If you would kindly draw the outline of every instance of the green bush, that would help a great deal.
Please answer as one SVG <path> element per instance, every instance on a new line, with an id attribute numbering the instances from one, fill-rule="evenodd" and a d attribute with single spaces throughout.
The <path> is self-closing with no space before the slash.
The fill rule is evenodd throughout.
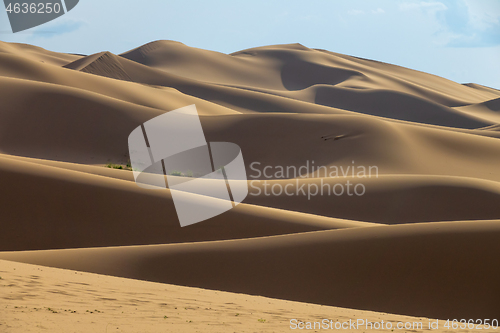
<path id="1" fill-rule="evenodd" d="M 110 163 L 105 165 L 105 167 L 115 169 L 126 170 L 131 171 L 133 170 L 129 162 L 126 166 L 122 166 L 124 165 Z"/>

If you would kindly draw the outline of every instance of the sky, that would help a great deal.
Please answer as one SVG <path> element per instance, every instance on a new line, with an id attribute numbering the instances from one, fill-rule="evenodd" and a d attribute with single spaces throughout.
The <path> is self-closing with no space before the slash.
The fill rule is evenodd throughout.
<path id="1" fill-rule="evenodd" d="M 84 54 L 108 51 L 118 54 L 152 41 L 162 39 L 179 41 L 189 46 L 227 53 L 258 46 L 292 43 L 300 43 L 310 48 L 316 48 L 390 63 L 438 75 L 460 83 L 473 82 L 500 89 L 500 0 L 441 0 L 437 1 L 391 0 L 321 0 L 282 0 L 257 0 L 247 1 L 221 0 L 206 1 L 188 0 L 177 1 L 163 0 L 80 0 L 79 4 L 67 14 L 53 21 L 26 31 L 13 34 L 4 8 L 0 8 L 0 41 L 27 43 L 55 51 Z"/>

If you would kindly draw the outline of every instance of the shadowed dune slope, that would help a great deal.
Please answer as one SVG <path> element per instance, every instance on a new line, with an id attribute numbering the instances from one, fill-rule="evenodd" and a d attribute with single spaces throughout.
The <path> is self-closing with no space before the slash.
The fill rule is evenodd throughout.
<path id="1" fill-rule="evenodd" d="M 182 93 L 172 88 L 159 88 L 127 81 L 113 79 L 106 77 L 60 67 L 50 66 L 26 58 L 0 53 L 0 76 L 4 81 L 0 83 L 3 90 L 7 88 L 13 79 L 19 79 L 60 86 L 51 88 L 73 88 L 78 90 L 82 93 L 94 93 L 120 101 L 157 109 L 164 112 L 191 104 L 196 103 L 201 114 L 233 114 L 238 112 Z M 11 103 L 9 96 L 3 96 L 4 107 L 8 108 Z M 108 68 L 101 62 L 98 66 L 86 66 L 93 69 L 101 67 Z M 52 104 L 58 104 L 57 99 L 53 99 Z"/>
<path id="2" fill-rule="evenodd" d="M 351 171 L 352 166 L 347 166 L 347 175 L 343 175 L 341 170 L 336 177 L 320 178 L 273 179 L 248 179 L 249 194 L 243 203 L 255 205 L 349 220 L 388 224 L 392 224 L 439 221 L 500 219 L 500 211 L 498 204 L 500 188 L 497 182 L 480 180 L 475 178 L 440 176 L 384 175 L 367 174 L 364 178 L 352 176 Z M 9 159 L 22 162 L 36 170 L 38 164 L 51 167 L 54 176 L 58 171 L 71 170 L 86 174 L 107 177 L 111 180 L 122 180 L 134 184 L 133 174 L 129 171 L 39 159 L 24 158 L 7 155 L 0 155 L 0 159 Z M 78 191 L 78 183 L 69 183 L 68 187 Z M 325 176 L 316 172 L 313 176 Z M 326 171 L 333 174 L 332 168 Z M 34 185 L 41 180 L 32 181 Z M 170 217 L 175 221 L 175 215 Z"/>
<path id="3" fill-rule="evenodd" d="M 253 111 L 262 112 L 276 111 L 285 112 L 311 112 L 297 110 L 281 97 L 303 101 L 315 105 L 325 105 L 336 110 L 341 109 L 383 117 L 458 128 L 477 128 L 491 125 L 491 120 L 468 112 L 463 113 L 450 107 L 462 106 L 481 102 L 499 96 L 492 92 L 475 89 L 430 75 L 398 67 L 320 51 L 298 46 L 286 45 L 253 49 L 230 55 L 191 48 L 176 42 L 161 41 L 148 44 L 118 56 L 105 52 L 77 60 L 66 67 L 112 78 L 149 84 L 172 87 L 186 94 L 245 112 Z M 314 106 L 321 113 L 328 112 Z M 303 89 L 311 90 L 304 95 Z M 302 109 L 308 109 L 307 105 L 302 105 Z"/>
<path id="4" fill-rule="evenodd" d="M 82 57 L 81 55 L 62 53 L 55 52 L 49 51 L 40 47 L 35 46 L 27 44 L 9 43 L 4 42 L 0 40 L 0 54 L 9 54 L 14 56 L 39 62 L 49 64 L 60 66 L 64 65 L 68 63 L 76 60 Z"/>
<path id="5" fill-rule="evenodd" d="M 243 240 L 150 246 L 1 253 L 0 258 L 28 263 L 176 284 L 265 296 L 312 303 L 436 318 L 470 318 L 495 317 L 500 311 L 497 296 L 500 292 L 495 262 L 500 254 L 500 222 L 496 221 L 431 223 L 326 231 Z"/>
<path id="6" fill-rule="evenodd" d="M 488 91 L 481 91 L 432 75 L 397 66 L 321 50 L 311 49 L 299 44 L 278 45 L 261 47 L 236 52 L 230 55 L 190 47 L 178 42 L 164 40 L 149 43 L 120 55 L 122 57 L 163 71 L 198 80 L 228 85 L 266 88 L 272 90 L 299 90 L 317 84 L 341 85 L 359 88 L 378 88 L 400 90 L 450 106 L 456 106 L 466 103 L 472 103 L 497 96 L 500 92 Z"/>
<path id="7" fill-rule="evenodd" d="M 485 91 L 489 93 L 494 93 L 492 94 L 498 95 L 500 94 L 500 90 L 489 87 L 474 83 L 466 83 L 468 84 L 464 84 L 464 85 L 480 91 Z"/>
<path id="8" fill-rule="evenodd" d="M 338 177 L 334 178 L 311 178 L 288 180 L 254 180 L 249 182 L 250 194 L 244 201 L 247 203 L 352 220 L 391 224 L 440 221 L 500 219 L 500 183 L 491 181 L 481 181 L 477 179 L 440 176 L 395 176 L 390 175 L 377 178 Z"/>
<path id="9" fill-rule="evenodd" d="M 88 73 L 93 74 L 97 72 L 104 76 L 121 80 L 132 81 L 130 77 L 124 70 L 120 63 L 115 60 L 116 56 L 109 52 L 103 52 L 79 59 L 74 62 L 64 66 L 65 68 L 77 70 Z"/>
<path id="10" fill-rule="evenodd" d="M 385 90 L 355 90 L 343 88 L 329 87 L 318 87 L 316 91 L 316 96 L 315 103 L 367 114 L 401 120 L 444 126 L 462 128 L 478 128 L 486 126 L 492 122 L 476 117 L 472 114 L 468 117 L 462 113 L 454 109 L 400 92 Z"/>
<path id="11" fill-rule="evenodd" d="M 376 166 L 379 174 L 406 174 L 451 175 L 500 181 L 497 165 L 500 165 L 500 141 L 495 138 L 420 126 L 383 121 L 379 119 L 360 116 L 334 115 L 295 115 L 268 114 L 264 115 L 244 115 L 209 117 L 201 117 L 207 141 L 222 141 L 230 139 L 241 147 L 247 167 L 247 173 L 250 179 L 268 178 L 262 174 L 264 168 L 269 166 L 273 170 L 278 166 L 295 168 L 297 172 L 309 162 L 309 174 L 313 163 L 316 169 L 321 166 L 365 167 Z M 301 174 L 308 170 L 303 168 Z M 272 171 L 271 178 L 275 178 Z"/>
<path id="12" fill-rule="evenodd" d="M 201 116 L 207 141 L 229 141 L 238 144 L 243 149 L 248 173 L 250 164 L 257 161 L 264 166 L 301 166 L 308 161 L 318 166 L 339 165 L 352 165 L 377 166 L 380 174 L 412 174 L 449 175 L 498 180 L 497 166 L 500 162 L 500 142 L 495 138 L 422 126 L 383 121 L 379 118 L 359 116 L 334 115 L 255 114 L 251 115 L 234 114 L 236 115 Z M 0 112 L 0 151 L 9 154 L 79 163 L 102 164 L 110 162 L 126 163 L 128 156 L 127 138 L 131 131 L 142 123 L 163 113 L 164 111 L 123 101 L 80 89 L 9 78 L 0 78 L 0 84 L 5 88 L 0 91 L 0 96 L 10 102 Z M 448 168 L 451 163 L 455 168 Z M 201 110 L 206 110 L 201 104 Z"/>
<path id="13" fill-rule="evenodd" d="M 439 221 L 453 221 L 461 218 L 471 220 L 500 218 L 500 211 L 497 204 L 499 187 L 497 182 L 464 177 L 400 175 L 370 175 L 368 170 L 366 178 L 353 177 L 350 169 L 346 171 L 348 176 L 342 176 L 342 170 L 338 171 L 338 176 L 329 178 L 309 178 L 313 176 L 325 176 L 322 169 L 305 178 L 287 179 L 248 179 L 249 194 L 244 201 L 245 203 L 325 216 L 388 224 Z M 133 175 L 130 171 L 94 166 L 39 159 L 25 158 L 8 155 L 0 155 L 1 158 L 7 158 L 30 163 L 38 164 L 131 182 L 135 182 Z M 363 184 L 365 192 L 362 196 L 357 196 L 354 190 L 357 184 Z M 349 188 L 351 195 L 347 194 L 347 180 L 351 184 Z M 310 196 L 306 195 L 310 187 Z M 331 167 L 327 172 L 334 172 Z M 362 187 L 355 190 L 363 191 Z"/>
<path id="14" fill-rule="evenodd" d="M 168 190 L 143 190 L 133 182 L 21 161 L 17 159 L 0 158 L 0 177 L 3 187 L 0 196 L 2 207 L 0 250 L 13 250 L 67 248 L 101 246 L 148 244 L 243 238 L 338 228 L 368 226 L 373 224 L 329 218 L 263 207 L 242 204 L 222 215 L 217 216 L 203 223 L 181 228 Z"/>
<path id="15" fill-rule="evenodd" d="M 480 117 L 488 121 L 491 121 L 497 124 L 500 123 L 500 98 L 494 98 L 496 99 L 489 100 L 481 103 L 460 107 L 454 108 L 460 112 L 467 113 L 474 116 Z"/>

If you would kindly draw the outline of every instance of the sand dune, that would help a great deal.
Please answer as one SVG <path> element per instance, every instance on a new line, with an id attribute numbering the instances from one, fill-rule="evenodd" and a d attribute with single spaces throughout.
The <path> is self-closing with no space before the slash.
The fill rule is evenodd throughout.
<path id="1" fill-rule="evenodd" d="M 420 224 L 326 231 L 242 240 L 150 246 L 1 253 L 0 258 L 28 263 L 173 284 L 220 290 L 335 306 L 441 318 L 466 318 L 495 317 L 500 309 L 497 298 L 499 291 L 496 261 L 500 253 L 500 223 L 496 221 L 480 222 L 468 222 L 424 223 Z"/>
<path id="2" fill-rule="evenodd" d="M 463 107 L 455 108 L 462 112 L 468 113 L 472 115 L 482 117 L 480 118 L 486 119 L 490 121 L 494 121 L 496 123 L 500 122 L 500 113 L 499 115 L 500 107 L 500 98 L 497 98 L 480 103 L 469 105 Z"/>
<path id="3" fill-rule="evenodd" d="M 4 205 L 3 220 L 8 221 L 0 237 L 0 250 L 46 249 L 122 245 L 153 244 L 253 237 L 338 228 L 366 226 L 371 224 L 286 211 L 259 206 L 241 205 L 226 214 L 214 218 L 203 224 L 197 224 L 187 228 L 180 228 L 169 191 L 153 191 L 141 189 L 133 182 L 124 180 L 9 159 L 1 159 L 0 167 L 3 187 L 1 198 Z"/>
<path id="4" fill-rule="evenodd" d="M 500 200 L 500 183 L 491 181 L 480 181 L 476 179 L 468 178 L 437 176 L 394 176 L 390 175 L 377 178 L 361 179 L 354 177 L 324 179 L 320 178 L 309 178 L 297 180 L 255 180 L 249 184 L 250 194 L 244 202 L 253 204 L 352 220 L 391 224 L 440 221 L 500 219 L 498 204 Z M 359 187 L 354 189 L 360 183 L 364 188 Z M 356 195 L 362 191 L 363 195 Z"/>
<path id="5" fill-rule="evenodd" d="M 261 170 L 266 166 L 294 166 L 298 169 L 308 161 L 316 166 L 352 166 L 354 161 L 354 166 L 377 166 L 379 174 L 407 174 L 450 175 L 493 180 L 500 180 L 497 170 L 500 160 L 500 145 L 498 139 L 468 133 L 445 130 L 438 128 L 382 121 L 378 119 L 359 116 L 329 115 L 294 115 L 269 114 L 265 115 L 247 115 L 208 117 L 202 119 L 208 141 L 222 141 L 228 138 L 239 145 L 245 153 L 245 159 L 248 166 L 254 162 L 262 163 L 254 167 Z M 250 178 L 259 174 L 247 167 Z"/>
<path id="6" fill-rule="evenodd" d="M 498 140 L 488 137 L 400 124 L 356 116 L 290 115 L 267 114 L 263 115 L 239 115 L 202 118 L 207 138 L 211 141 L 233 141 L 245 150 L 245 159 L 250 162 L 257 161 L 265 165 L 291 165 L 299 167 L 308 161 L 314 161 L 318 166 L 339 165 L 351 165 L 353 160 L 357 165 L 378 166 L 380 174 L 431 174 L 450 175 L 498 180 L 497 166 L 500 161 Z M 9 79 L 1 79 L 8 85 L 0 94 L 11 100 L 10 107 L 1 111 L 2 131 L 0 135 L 0 151 L 9 154 L 79 163 L 103 164 L 111 162 L 125 164 L 128 158 L 127 138 L 130 132 L 144 121 L 162 113 L 162 111 L 115 100 L 96 94 L 73 89 Z M 59 100 L 47 110 L 41 113 L 38 106 L 54 99 Z M 21 87 L 26 91 L 30 91 L 33 97 L 28 99 L 18 92 Z M 324 136 L 344 136 L 341 140 L 324 140 Z M 72 140 L 59 140 L 69 133 L 73 133 Z M 73 105 L 70 111 L 64 106 Z M 455 150 L 455 146 L 461 146 L 460 151 Z M 471 160 L 470 153 L 477 157 Z M 454 164 L 452 170 L 447 166 Z M 22 132 L 16 128 L 23 128 Z"/>
<path id="7" fill-rule="evenodd" d="M 500 143 L 499 90 L 472 83 L 462 84 L 411 69 L 294 44 L 258 47 L 227 54 L 193 48 L 174 41 L 155 41 L 118 55 L 105 51 L 90 55 L 62 54 L 27 45 L 0 42 L 0 180 L 2 185 L 0 212 L 0 258 L 29 263 L 123 277 L 326 305 L 435 318 L 493 318 L 498 315 L 498 266 L 500 226 Z M 251 193 L 238 207 L 202 223 L 180 228 L 170 190 L 144 190 L 135 185 L 132 172 L 104 167 L 110 162 L 125 166 L 129 160 L 127 140 L 131 131 L 155 116 L 195 103 L 208 142 L 233 142 L 241 147 Z M 297 185 L 362 183 L 366 189 L 362 196 L 264 194 L 264 179 L 272 186 L 295 190 Z M 237 331 L 265 329 L 248 322 L 253 316 L 238 321 L 224 320 L 228 327 L 214 326 L 213 331 Z M 26 274 L 35 267 L 1 261 L 0 271 L 9 278 L 28 279 L 25 275 L 11 275 L 15 266 Z M 14 319 L 22 315 L 10 305 L 26 302 L 9 296 L 9 315 L 0 322 L 15 330 Z M 188 327 L 179 314 L 168 322 L 173 331 L 201 330 L 201 326 Z M 359 178 L 350 168 L 360 166 L 377 168 L 372 178 Z M 315 174 L 319 167 L 351 171 L 337 177 Z M 286 312 L 274 312 L 276 321 L 266 329 L 281 331 Z M 81 274 L 82 283 L 96 284 L 95 279 L 113 280 L 109 277 Z M 271 299 L 275 307 L 289 305 L 299 313 L 303 305 Z M 239 298 L 245 303 L 252 297 L 225 294 L 220 303 Z M 274 171 L 281 166 L 299 171 L 292 175 L 278 175 Z M 211 296 L 202 296 L 195 306 L 210 308 Z M 51 271 L 46 281 L 55 281 L 66 273 Z M 154 285 L 130 280 L 130 289 Z M 209 313 L 193 315 L 215 325 Z M 59 291 L 71 295 L 75 291 L 65 283 Z M 137 315 L 147 328 L 157 322 Z M 261 314 L 247 304 L 235 307 Z M 111 304 L 107 303 L 114 319 L 120 317 Z M 97 297 L 109 297 L 102 288 Z M 361 314 L 353 310 L 343 310 L 353 316 Z M 184 305 L 179 298 L 169 302 Z M 112 292 L 124 295 L 123 288 Z M 214 292 L 195 290 L 210 295 Z"/>
<path id="8" fill-rule="evenodd" d="M 482 91 L 429 75 L 386 64 L 368 67 L 361 59 L 340 57 L 336 55 L 302 47 L 281 46 L 260 48 L 230 55 L 190 48 L 179 43 L 164 41 L 149 44 L 119 56 L 104 52 L 78 59 L 64 67 L 112 78 L 174 88 L 185 94 L 213 102 L 220 105 L 232 107 L 240 111 L 267 112 L 271 111 L 292 112 L 335 113 L 351 111 L 391 118 L 452 127 L 475 128 L 491 125 L 491 121 L 469 113 L 463 113 L 448 107 L 469 105 L 500 96 L 494 93 Z M 280 91 L 287 91 L 284 96 L 309 103 L 291 103 L 281 98 Z M 422 87 L 421 77 L 425 78 L 428 87 Z M 255 83 L 251 77 L 261 78 Z M 234 82 L 234 77 L 245 82 Z M 303 89 L 313 90 L 304 94 Z M 249 88 L 261 88 L 259 92 Z M 331 108 L 319 108 L 321 104 Z"/>
<path id="9" fill-rule="evenodd" d="M 499 191 L 498 183 L 467 177 L 399 175 L 382 175 L 365 179 L 349 176 L 345 177 L 341 175 L 336 178 L 310 178 L 286 179 L 252 179 L 248 180 L 249 195 L 244 201 L 248 204 L 331 217 L 335 217 L 355 221 L 364 221 L 387 224 L 439 221 L 494 219 L 500 219 L 500 215 L 497 206 Z M 26 158 L 9 155 L 0 155 L 2 159 L 6 158 L 27 163 L 16 165 L 29 165 L 34 170 L 39 168 L 31 164 L 37 164 L 125 181 L 134 182 L 132 172 L 95 166 L 38 159 Z M 352 195 L 337 195 L 341 188 L 333 188 L 337 184 L 342 184 L 345 190 L 347 181 L 351 183 L 350 191 Z M 353 192 L 356 184 L 363 184 L 366 191 L 363 196 L 358 196 Z M 305 190 L 311 185 L 310 196 L 296 188 L 304 185 Z M 79 187 L 78 183 L 68 183 L 68 189 Z M 294 195 L 286 195 L 284 188 Z M 53 171 L 50 175 L 58 175 L 57 171 Z"/>
<path id="10" fill-rule="evenodd" d="M 4 261 L 0 261 L 2 278 L 0 285 L 8 285 L 9 288 L 0 288 L 0 297 L 8 301 L 9 305 L 1 311 L 0 328 L 13 333 L 44 329 L 54 332 L 67 332 L 67 326 L 75 332 L 104 331 L 122 333 L 134 333 L 138 331 L 157 332 L 267 332 L 290 332 L 290 320 L 294 318 L 307 322 L 321 321 L 325 319 L 341 323 L 362 319 L 371 323 L 390 322 L 395 328 L 398 323 L 422 323 L 423 327 L 428 326 L 429 319 L 396 315 L 377 312 L 347 309 L 274 299 L 263 297 L 161 284 L 44 267 Z M 392 332 L 391 329 L 371 329 L 361 325 L 356 332 Z M 444 323 L 440 321 L 440 328 L 434 332 L 445 332 Z M 32 296 L 26 297 L 26 288 Z M 72 300 L 78 297 L 78 303 Z M 491 329 L 482 331 L 495 332 Z"/>
<path id="11" fill-rule="evenodd" d="M 500 92 L 479 92 L 451 81 L 424 73 L 392 65 L 320 50 L 311 49 L 299 44 L 279 45 L 255 48 L 237 52 L 229 55 L 189 47 L 179 42 L 167 41 L 156 41 L 124 53 L 120 56 L 147 66 L 184 77 L 227 85 L 264 88 L 275 90 L 300 90 L 316 84 L 327 84 L 365 88 L 373 87 L 399 90 L 407 88 L 406 93 L 425 92 L 419 96 L 427 98 L 432 94 L 444 96 L 440 99 L 436 98 L 435 102 L 442 103 L 450 94 L 456 99 L 455 103 L 448 102 L 447 106 L 456 106 L 465 103 L 478 102 L 498 95 Z"/>
<path id="12" fill-rule="evenodd" d="M 61 66 L 68 62 L 73 61 L 81 57 L 81 55 L 54 52 L 35 46 L 27 44 L 7 43 L 0 41 L 0 53 L 4 55 L 5 54 L 9 54 L 19 58 L 28 59 L 35 61 Z"/>
<path id="13" fill-rule="evenodd" d="M 108 77 L 128 81 L 132 81 L 131 77 L 127 74 L 119 62 L 115 60 L 115 56 L 109 52 L 102 52 L 97 54 L 79 59 L 71 63 L 64 66 L 66 68 L 77 70 L 84 72 L 93 74 L 96 72 L 102 73 L 102 75 Z"/>
<path id="14" fill-rule="evenodd" d="M 464 85 L 480 91 L 485 91 L 489 93 L 498 94 L 500 91 L 500 90 L 485 86 L 475 83 L 466 83 L 468 84 L 464 84 Z"/>

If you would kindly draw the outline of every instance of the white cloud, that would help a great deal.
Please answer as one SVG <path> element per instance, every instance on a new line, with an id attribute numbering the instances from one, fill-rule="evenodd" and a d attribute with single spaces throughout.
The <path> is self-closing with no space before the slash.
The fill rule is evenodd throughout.
<path id="1" fill-rule="evenodd" d="M 352 9 L 348 11 L 348 14 L 351 15 L 360 15 L 368 13 L 377 14 L 381 14 L 385 13 L 385 9 L 384 11 L 382 8 L 379 8 L 369 11 L 360 10 L 356 9 Z"/>
<path id="2" fill-rule="evenodd" d="M 32 37 L 51 38 L 55 36 L 74 32 L 86 25 L 86 21 L 79 19 L 72 19 L 62 18 L 58 20 L 50 22 L 46 24 L 40 26 L 32 30 Z"/>
<path id="3" fill-rule="evenodd" d="M 441 2 L 435 1 L 419 1 L 400 3 L 399 9 L 406 12 L 417 11 L 426 16 L 429 21 L 429 25 L 435 27 L 433 39 L 437 45 L 457 47 L 484 47 L 498 45 L 500 44 L 500 1 L 496 0 L 489 1 L 465 0 L 441 0 Z"/>
<path id="4" fill-rule="evenodd" d="M 402 3 L 399 5 L 399 9 L 403 11 L 414 10 L 423 10 L 436 11 L 447 10 L 448 8 L 446 5 L 440 2 L 428 2 L 422 1 L 420 2 Z"/>
<path id="5" fill-rule="evenodd" d="M 359 15 L 364 14 L 364 11 L 360 10 L 353 9 L 351 10 L 350 11 L 349 9 L 348 14 L 353 15 Z"/>
<path id="6" fill-rule="evenodd" d="M 386 11 L 381 8 L 377 8 L 376 10 L 372 10 L 372 13 L 375 14 L 381 14 L 386 13 L 384 12 Z"/>
<path id="7" fill-rule="evenodd" d="M 500 1 L 490 2 L 482 1 L 484 2 L 465 0 L 465 4 L 468 10 L 468 16 L 470 25 L 477 29 L 487 29 L 493 26 L 498 26 L 500 23 Z"/>
<path id="8" fill-rule="evenodd" d="M 457 2 L 439 19 L 442 25 L 442 35 L 449 37 L 446 46 L 461 47 L 490 47 L 500 44 L 500 1 L 473 1 L 463 0 Z"/>

